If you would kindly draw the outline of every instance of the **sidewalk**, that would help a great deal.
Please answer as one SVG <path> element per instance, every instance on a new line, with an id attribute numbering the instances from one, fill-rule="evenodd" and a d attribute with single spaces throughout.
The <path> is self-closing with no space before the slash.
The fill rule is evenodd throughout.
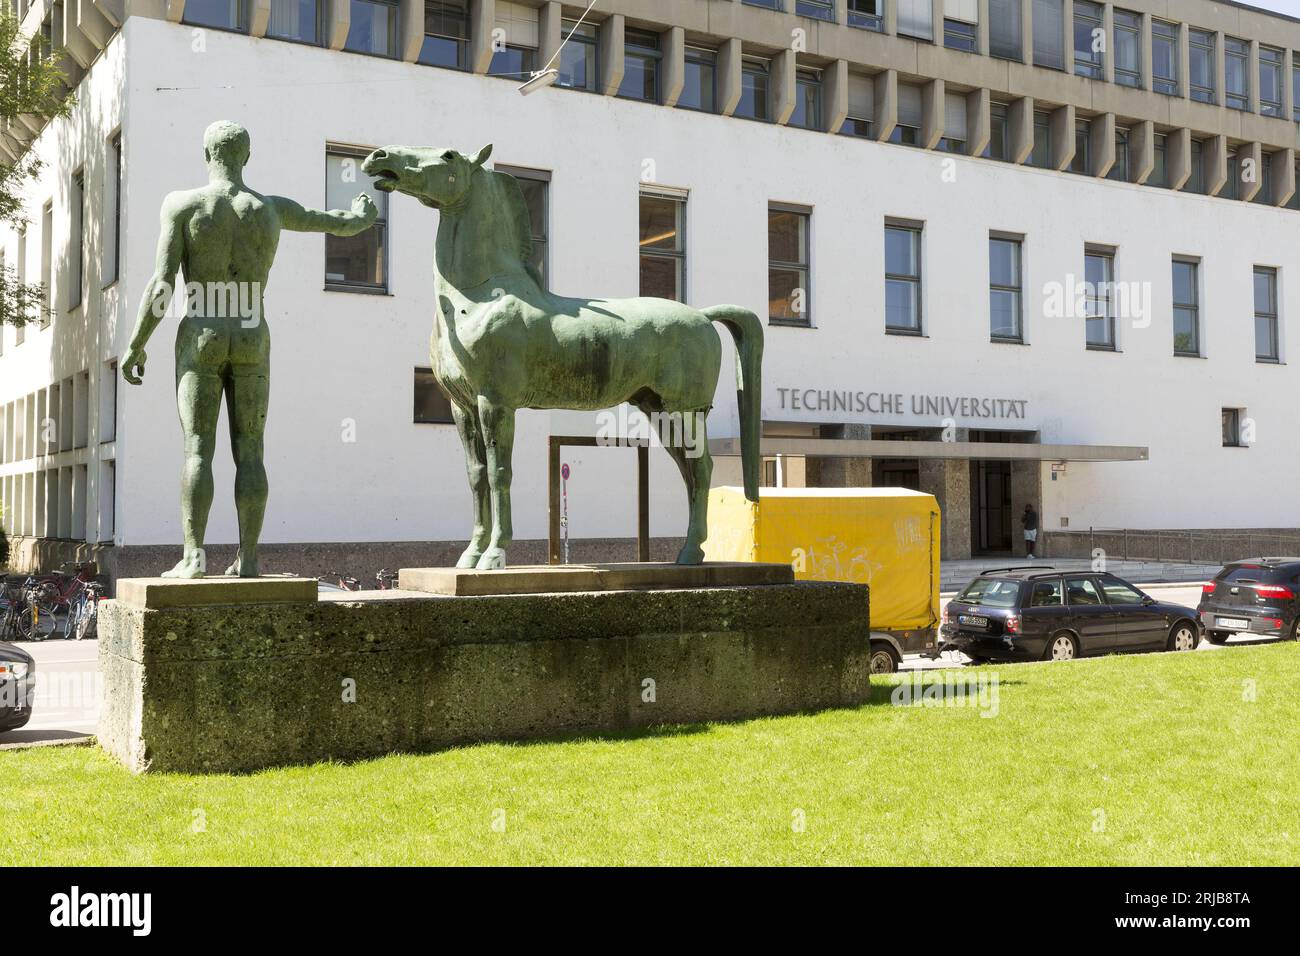
<path id="1" fill-rule="evenodd" d="M 1028 566 L 1070 570 L 1093 571 L 1092 560 L 1085 558 L 1042 558 L 1031 561 L 1022 557 L 986 558 L 949 561 L 942 562 L 940 588 L 943 593 L 959 591 L 977 575 L 987 569 Z M 1134 584 L 1177 583 L 1193 583 L 1211 579 L 1220 569 L 1222 565 L 1161 562 L 1134 559 L 1130 560 L 1110 560 L 1105 563 L 1106 570 Z"/>

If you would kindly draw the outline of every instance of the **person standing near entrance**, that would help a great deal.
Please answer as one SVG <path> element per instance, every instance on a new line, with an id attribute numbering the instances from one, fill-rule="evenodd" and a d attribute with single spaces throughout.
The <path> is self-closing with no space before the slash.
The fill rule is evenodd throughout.
<path id="1" fill-rule="evenodd" d="M 1034 560 L 1039 522 L 1038 515 L 1032 504 L 1027 504 L 1020 520 L 1023 527 L 1027 558 Z"/>

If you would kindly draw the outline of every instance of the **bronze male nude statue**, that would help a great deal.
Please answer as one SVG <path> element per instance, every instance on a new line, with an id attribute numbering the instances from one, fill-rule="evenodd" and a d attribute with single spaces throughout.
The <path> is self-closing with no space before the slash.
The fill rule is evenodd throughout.
<path id="1" fill-rule="evenodd" d="M 250 578 L 258 575 L 257 549 L 269 489 L 263 459 L 263 436 L 268 405 L 270 336 L 263 314 L 262 294 L 273 262 L 281 230 L 353 236 L 372 226 L 378 210 L 367 194 L 358 195 L 349 211 L 312 211 L 285 197 L 261 195 L 243 184 L 242 173 L 251 153 L 248 132 L 237 124 L 220 120 L 207 128 L 203 144 L 210 182 L 196 189 L 169 193 L 163 203 L 155 271 L 143 298 L 122 371 L 126 381 L 140 385 L 146 362 L 145 346 L 166 311 L 178 269 L 184 274 L 186 307 L 176 338 L 176 389 L 185 446 L 182 492 L 183 557 L 164 577 L 197 578 L 205 575 L 204 537 L 213 495 L 212 465 L 221 400 L 225 397 L 236 469 L 235 492 L 239 531 L 239 551 L 227 574 Z"/>

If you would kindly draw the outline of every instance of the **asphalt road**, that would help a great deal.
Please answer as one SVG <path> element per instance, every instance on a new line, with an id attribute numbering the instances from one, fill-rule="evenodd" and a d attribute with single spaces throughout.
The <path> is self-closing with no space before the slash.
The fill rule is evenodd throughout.
<path id="1" fill-rule="evenodd" d="M 0 746 L 24 742 L 69 739 L 94 733 L 98 714 L 101 689 L 99 682 L 97 640 L 75 641 L 58 639 L 39 642 L 26 642 L 18 644 L 36 659 L 37 693 L 31 720 L 23 729 L 0 734 Z"/>

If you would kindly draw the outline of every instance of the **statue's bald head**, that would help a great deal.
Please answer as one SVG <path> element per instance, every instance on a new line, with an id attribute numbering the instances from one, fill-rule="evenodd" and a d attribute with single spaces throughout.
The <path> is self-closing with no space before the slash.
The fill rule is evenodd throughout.
<path id="1" fill-rule="evenodd" d="M 249 135 L 245 128 L 235 123 L 223 120 L 212 123 L 204 133 L 204 150 L 205 158 L 209 163 L 216 162 L 229 169 L 240 170 L 248 161 L 251 149 Z"/>

